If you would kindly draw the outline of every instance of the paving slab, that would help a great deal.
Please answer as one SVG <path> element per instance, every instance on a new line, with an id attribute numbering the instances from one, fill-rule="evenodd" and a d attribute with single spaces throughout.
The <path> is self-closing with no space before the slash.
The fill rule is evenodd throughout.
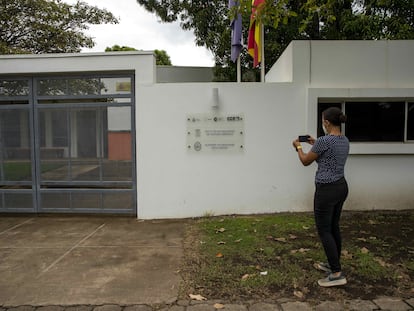
<path id="1" fill-rule="evenodd" d="M 213 305 L 205 304 L 200 304 L 196 305 L 187 306 L 186 311 L 214 311 L 218 310 L 214 308 Z"/>
<path id="2" fill-rule="evenodd" d="M 13 308 L 8 308 L 9 311 L 31 311 L 35 310 L 35 307 L 31 306 L 21 305 L 23 306 L 11 307 Z"/>
<path id="3" fill-rule="evenodd" d="M 42 306 L 44 307 L 40 307 L 36 308 L 36 311 L 64 311 L 65 309 L 64 307 L 60 306 Z"/>
<path id="4" fill-rule="evenodd" d="M 186 220 L 143 222 L 131 217 L 59 217 L 11 218 L 5 217 L 0 219 L 0 306 L 47 306 L 130 305 L 172 303 L 176 301 L 181 279 L 178 273 L 183 255 L 182 242 Z M 33 311 L 33 307 L 23 307 L 12 311 Z"/>
<path id="5" fill-rule="evenodd" d="M 377 308 L 379 307 L 372 302 L 373 301 L 367 300 L 348 300 L 346 301 L 345 302 L 346 310 L 353 311 L 371 311 L 379 309 Z"/>
<path id="6" fill-rule="evenodd" d="M 183 306 L 169 306 L 171 307 L 166 307 L 159 310 L 160 311 L 186 311 L 186 308 Z M 152 310 L 153 309 L 149 310 L 152 311 Z"/>
<path id="7" fill-rule="evenodd" d="M 414 308 L 414 298 L 411 298 L 405 301 L 410 305 L 410 306 Z"/>
<path id="8" fill-rule="evenodd" d="M 2 216 L 2 221 L 0 223 L 0 236 L 8 231 L 12 230 L 31 221 L 32 217 L 14 217 L 10 216 L 8 217 L 4 216 L 3 218 Z"/>
<path id="9" fill-rule="evenodd" d="M 93 311 L 121 311 L 122 309 L 122 307 L 118 305 L 101 305 L 103 306 L 98 306 L 93 309 Z"/>
<path id="10" fill-rule="evenodd" d="M 265 303 L 255 303 L 250 306 L 249 311 L 281 311 L 281 309 L 277 304 Z"/>
<path id="11" fill-rule="evenodd" d="M 78 306 L 73 306 L 65 307 L 65 311 L 91 311 L 93 308 L 93 306 L 87 305 L 76 305 Z"/>
<path id="12" fill-rule="evenodd" d="M 286 302 L 288 303 L 283 303 L 281 306 L 283 311 L 312 311 L 312 307 L 307 303 L 305 302 Z"/>
<path id="13" fill-rule="evenodd" d="M 390 297 L 380 297 L 382 298 L 374 299 L 373 302 L 379 307 L 383 310 L 394 311 L 407 311 L 412 309 L 410 306 L 401 299 Z"/>
<path id="14" fill-rule="evenodd" d="M 344 307 L 341 303 L 333 301 L 325 301 L 315 306 L 315 311 L 334 311 L 343 310 L 344 308 Z"/>
<path id="15" fill-rule="evenodd" d="M 224 307 L 223 310 L 228 311 L 248 311 L 247 307 L 245 305 L 237 304 L 224 304 L 223 302 Z"/>
<path id="16" fill-rule="evenodd" d="M 154 310 L 149 306 L 145 305 L 135 305 L 131 306 L 127 306 L 122 310 L 125 311 L 150 311 Z"/>

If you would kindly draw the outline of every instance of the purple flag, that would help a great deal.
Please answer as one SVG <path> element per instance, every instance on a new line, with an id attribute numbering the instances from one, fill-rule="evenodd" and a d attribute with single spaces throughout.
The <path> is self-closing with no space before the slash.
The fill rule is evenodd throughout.
<path id="1" fill-rule="evenodd" d="M 238 13 L 236 19 L 232 19 L 231 22 L 232 35 L 231 44 L 231 61 L 236 62 L 241 52 L 243 46 L 242 43 L 242 18 L 240 13 Z M 238 0 L 229 0 L 229 8 L 230 10 L 238 4 Z"/>

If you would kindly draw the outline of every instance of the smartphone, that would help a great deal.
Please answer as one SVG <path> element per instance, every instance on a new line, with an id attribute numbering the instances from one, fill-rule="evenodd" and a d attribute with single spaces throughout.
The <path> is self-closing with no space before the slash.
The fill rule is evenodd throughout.
<path id="1" fill-rule="evenodd" d="M 308 142 L 308 141 L 310 137 L 310 135 L 300 135 L 298 138 L 300 142 Z"/>

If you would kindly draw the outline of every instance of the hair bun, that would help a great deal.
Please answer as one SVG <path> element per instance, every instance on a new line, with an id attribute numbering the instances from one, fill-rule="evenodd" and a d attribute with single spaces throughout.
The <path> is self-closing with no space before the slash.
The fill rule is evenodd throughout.
<path id="1" fill-rule="evenodd" d="M 342 123 L 345 123 L 347 120 L 347 116 L 342 113 L 341 114 L 339 117 L 339 121 Z"/>

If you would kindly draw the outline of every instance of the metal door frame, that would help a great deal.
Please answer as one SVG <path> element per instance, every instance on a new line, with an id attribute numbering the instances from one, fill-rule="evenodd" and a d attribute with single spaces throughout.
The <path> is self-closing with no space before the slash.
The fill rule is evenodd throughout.
<path id="1" fill-rule="evenodd" d="M 2 193 L 32 193 L 32 207 L 25 209 L 12 207 L 3 209 L 0 208 L 0 212 L 51 213 L 59 212 L 68 213 L 99 213 L 122 214 L 130 214 L 137 215 L 137 194 L 136 159 L 136 137 L 135 114 L 135 79 L 133 72 L 121 73 L 114 73 L 67 75 L 44 75 L 22 76 L 0 76 L 1 79 L 14 80 L 28 80 L 29 92 L 28 96 L 7 97 L 1 96 L 0 100 L 23 100 L 28 101 L 28 105 L 0 105 L 0 109 L 22 109 L 29 110 L 29 123 L 30 145 L 31 151 L 30 155 L 32 176 L 32 185 L 31 189 L 0 189 L 0 199 L 4 198 Z M 59 109 L 93 108 L 95 110 L 98 106 L 99 118 L 102 109 L 109 107 L 130 107 L 131 115 L 131 166 L 132 172 L 131 174 L 132 182 L 124 182 L 126 188 L 122 189 L 116 188 L 116 185 L 123 184 L 116 182 L 77 182 L 69 184 L 61 181 L 51 182 L 47 184 L 52 187 L 47 189 L 42 186 L 41 176 L 40 137 L 41 133 L 40 126 L 39 113 L 42 108 Z M 42 96 L 38 95 L 37 86 L 39 80 L 46 79 L 88 79 L 90 78 L 130 78 L 131 83 L 130 94 L 94 95 L 72 95 Z M 42 208 L 42 193 L 71 193 L 94 194 L 98 193 L 100 200 L 99 209 L 76 209 L 72 208 L 68 209 L 46 209 Z M 108 193 L 129 193 L 132 197 L 131 207 L 123 209 L 103 209 L 102 203 L 104 194 Z M 46 104 L 40 102 L 43 100 L 83 100 L 102 99 L 105 98 L 129 98 L 129 103 L 120 104 L 102 103 L 86 103 L 66 104 L 61 102 L 57 104 L 50 103 Z M 27 184 L 27 182 L 5 182 L 5 184 L 15 185 L 20 183 Z"/>

